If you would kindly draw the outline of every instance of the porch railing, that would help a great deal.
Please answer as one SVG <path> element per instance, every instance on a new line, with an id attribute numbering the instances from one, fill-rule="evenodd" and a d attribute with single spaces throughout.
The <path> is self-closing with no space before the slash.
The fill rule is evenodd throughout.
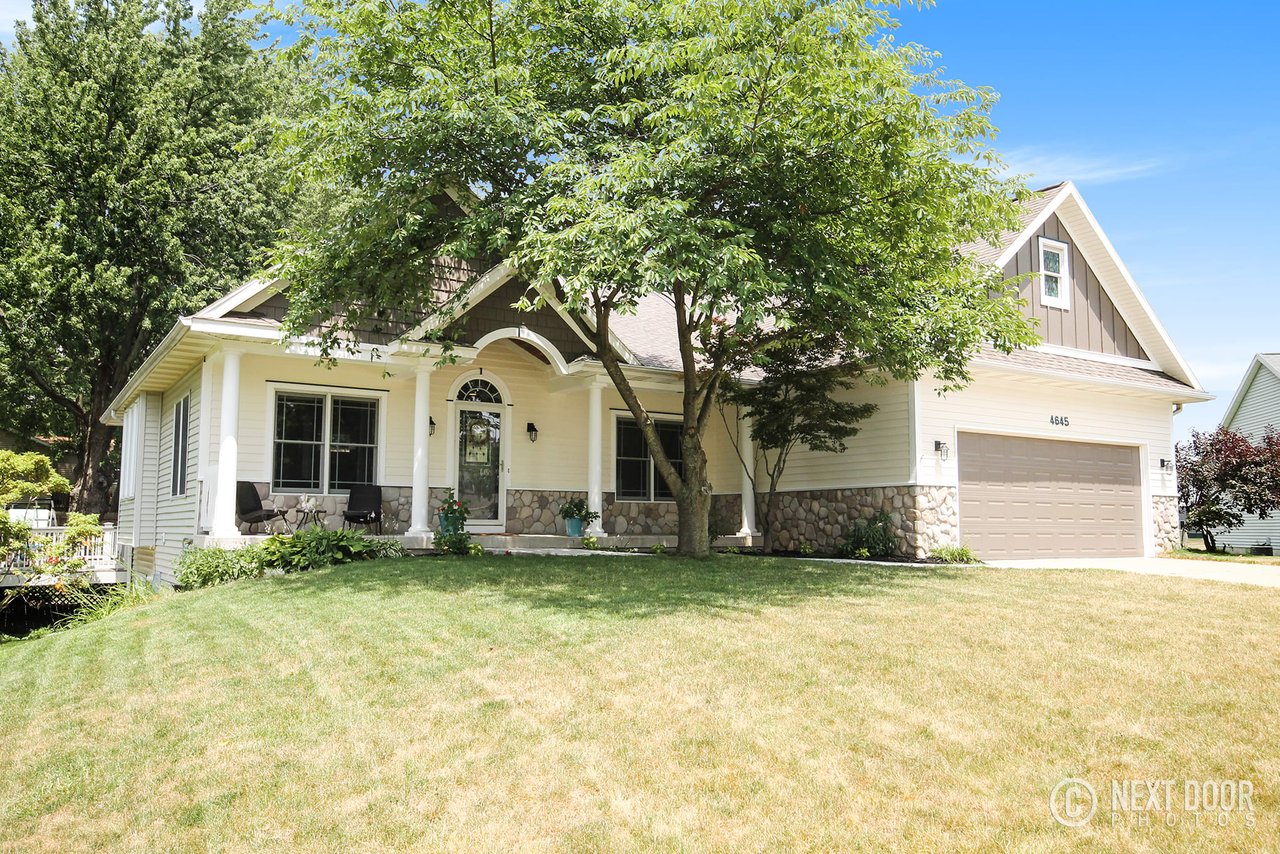
<path id="1" fill-rule="evenodd" d="M 75 556 L 84 559 L 86 570 L 104 570 L 117 568 L 116 547 L 117 530 L 113 524 L 104 524 L 102 535 L 78 546 L 75 551 Z M 14 556 L 10 565 L 12 569 L 26 571 L 34 567 L 38 568 L 44 563 L 44 557 L 49 546 L 60 542 L 65 538 L 67 527 L 52 527 L 32 528 L 32 537 L 36 542 L 28 553 Z"/>

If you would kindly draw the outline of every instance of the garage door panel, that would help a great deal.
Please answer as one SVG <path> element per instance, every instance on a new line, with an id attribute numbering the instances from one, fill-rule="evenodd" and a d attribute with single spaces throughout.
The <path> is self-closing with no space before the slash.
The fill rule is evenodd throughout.
<path id="1" fill-rule="evenodd" d="M 1062 556 L 1109 556 L 1141 553 L 1140 470 L 1138 448 L 995 435 L 962 433 L 959 440 L 961 530 L 965 541 L 986 558 L 1006 558 Z"/>

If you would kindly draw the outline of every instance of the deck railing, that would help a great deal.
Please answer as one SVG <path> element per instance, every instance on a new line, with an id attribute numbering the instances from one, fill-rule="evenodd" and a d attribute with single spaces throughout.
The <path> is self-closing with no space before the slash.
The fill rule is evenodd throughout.
<path id="1" fill-rule="evenodd" d="M 116 536 L 117 530 L 113 524 L 104 524 L 102 535 L 80 545 L 75 552 L 75 556 L 84 559 L 86 570 L 114 569 L 119 565 L 116 556 Z M 32 528 L 32 538 L 37 541 L 28 554 L 16 556 L 11 565 L 12 569 L 24 571 L 40 567 L 48 545 L 60 542 L 65 538 L 67 527 L 57 527 Z"/>

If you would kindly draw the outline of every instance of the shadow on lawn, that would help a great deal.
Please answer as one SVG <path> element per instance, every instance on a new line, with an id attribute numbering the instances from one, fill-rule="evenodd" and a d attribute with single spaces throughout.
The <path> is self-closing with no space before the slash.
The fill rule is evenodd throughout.
<path id="1" fill-rule="evenodd" d="M 283 593 L 305 586 L 321 594 L 348 593 L 393 598 L 417 591 L 449 593 L 478 592 L 508 597 L 538 607 L 630 617 L 647 617 L 688 610 L 721 611 L 748 611 L 818 598 L 867 598 L 885 595 L 902 586 L 923 580 L 959 578 L 965 570 L 905 565 L 888 567 L 782 559 L 720 556 L 701 561 L 667 557 L 575 557 L 494 555 L 483 558 L 423 558 L 350 565 L 276 579 Z"/>

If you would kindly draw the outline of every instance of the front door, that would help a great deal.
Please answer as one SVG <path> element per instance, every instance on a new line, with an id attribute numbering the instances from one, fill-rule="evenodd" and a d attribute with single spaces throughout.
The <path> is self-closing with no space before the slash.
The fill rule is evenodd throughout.
<path id="1" fill-rule="evenodd" d="M 482 525 L 494 525 L 502 522 L 502 480 L 501 440 L 502 418 L 500 410 L 458 407 L 458 474 L 457 497 L 469 505 L 469 521 Z"/>

